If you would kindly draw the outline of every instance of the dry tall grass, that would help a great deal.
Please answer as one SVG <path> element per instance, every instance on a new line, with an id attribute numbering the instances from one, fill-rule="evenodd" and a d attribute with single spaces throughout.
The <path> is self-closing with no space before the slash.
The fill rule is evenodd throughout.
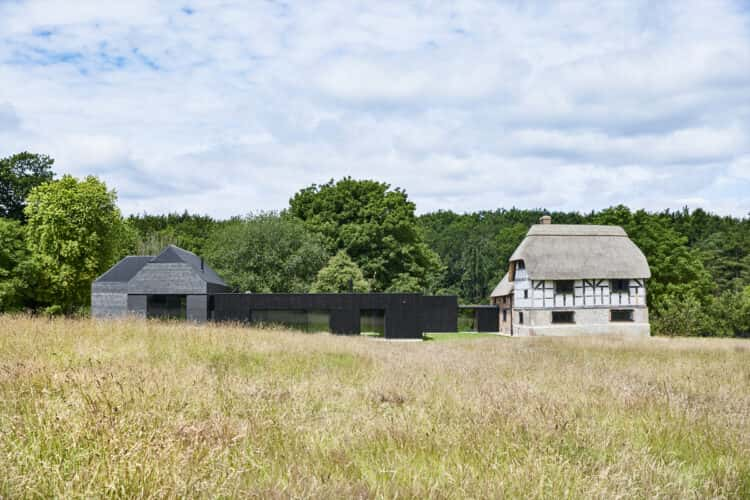
<path id="1" fill-rule="evenodd" d="M 498 338 L 413 344 L 231 327 L 128 321 L 51 320 L 0 316 L 0 497 L 98 496 L 419 497 L 744 497 L 750 496 L 750 342 L 729 340 L 661 339 L 520 339 Z"/>

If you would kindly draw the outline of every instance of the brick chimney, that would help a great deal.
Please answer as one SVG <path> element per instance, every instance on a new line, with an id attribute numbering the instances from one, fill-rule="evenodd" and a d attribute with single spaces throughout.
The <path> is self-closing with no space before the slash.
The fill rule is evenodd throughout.
<path id="1" fill-rule="evenodd" d="M 545 215 L 539 218 L 539 224 L 547 225 L 552 224 L 552 220 L 551 216 L 547 215 Z"/>

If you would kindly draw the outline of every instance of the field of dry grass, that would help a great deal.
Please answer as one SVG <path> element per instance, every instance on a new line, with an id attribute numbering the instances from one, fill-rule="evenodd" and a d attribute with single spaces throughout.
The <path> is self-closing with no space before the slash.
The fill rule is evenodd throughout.
<path id="1" fill-rule="evenodd" d="M 184 496 L 485 498 L 502 496 L 561 497 L 750 497 L 750 342 L 737 340 L 681 339 L 515 339 L 499 337 L 439 342 L 408 343 L 230 327 L 130 321 L 53 320 L 0 316 L 0 497 Z"/>

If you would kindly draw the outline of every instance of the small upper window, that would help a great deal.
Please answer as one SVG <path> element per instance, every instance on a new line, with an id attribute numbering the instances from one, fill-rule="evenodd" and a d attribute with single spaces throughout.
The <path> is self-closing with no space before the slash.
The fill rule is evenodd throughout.
<path id="1" fill-rule="evenodd" d="M 528 290 L 524 290 L 524 299 L 528 299 Z"/>
<path id="2" fill-rule="evenodd" d="M 575 323 L 574 315 L 574 311 L 552 311 L 552 323 Z"/>
<path id="3" fill-rule="evenodd" d="M 610 319 L 613 322 L 630 322 L 634 321 L 633 316 L 634 311 L 631 309 L 627 310 L 611 310 Z"/>
<path id="4" fill-rule="evenodd" d="M 610 281 L 610 291 L 613 293 L 627 293 L 629 289 L 629 280 L 625 279 L 614 279 Z"/>
<path id="5" fill-rule="evenodd" d="M 523 312 L 519 312 L 519 324 L 523 324 L 524 322 L 524 316 Z"/>
<path id="6" fill-rule="evenodd" d="M 574 280 L 559 280 L 555 282 L 555 294 L 573 294 L 574 290 Z"/>

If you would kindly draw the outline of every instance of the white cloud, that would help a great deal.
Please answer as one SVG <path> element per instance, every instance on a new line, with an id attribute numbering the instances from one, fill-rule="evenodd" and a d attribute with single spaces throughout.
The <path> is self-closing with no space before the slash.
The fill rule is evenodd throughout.
<path id="1" fill-rule="evenodd" d="M 589 210 L 619 203 L 652 209 L 693 205 L 742 216 L 750 210 L 750 72 L 749 12 L 740 3 L 720 0 L 680 2 L 527 2 L 497 5 L 467 0 L 452 4 L 425 1 L 345 3 L 325 1 L 290 4 L 207 0 L 201 3 L 140 0 L 107 4 L 95 1 L 26 0 L 0 3 L 0 156 L 28 149 L 54 155 L 58 173 L 97 174 L 118 190 L 124 212 L 189 210 L 223 216 L 284 207 L 297 188 L 345 175 L 376 178 L 405 188 L 422 212 L 435 209 L 474 210 L 513 206 Z"/>
<path id="2" fill-rule="evenodd" d="M 20 120 L 12 104 L 0 102 L 0 133 L 11 131 L 15 131 L 20 125 Z"/>

